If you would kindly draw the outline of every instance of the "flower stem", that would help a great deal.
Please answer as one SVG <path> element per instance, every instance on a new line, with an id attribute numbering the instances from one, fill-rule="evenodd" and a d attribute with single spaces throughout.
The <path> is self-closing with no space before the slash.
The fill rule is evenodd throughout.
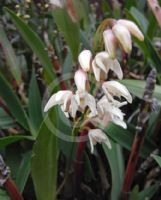
<path id="1" fill-rule="evenodd" d="M 23 198 L 19 192 L 16 186 L 11 178 L 8 178 L 4 184 L 4 186 L 11 199 L 12 200 L 23 200 Z"/>
<path id="2" fill-rule="evenodd" d="M 83 161 L 83 156 L 85 149 L 87 140 L 85 140 L 85 136 L 86 138 L 88 134 L 88 129 L 94 127 L 94 125 L 90 123 L 87 123 L 84 128 L 81 132 L 80 134 L 80 138 L 84 138 L 82 142 L 81 140 L 78 144 L 76 152 L 75 167 L 75 184 L 74 182 L 75 190 L 75 195 L 77 195 L 80 188 L 81 179 L 83 174 L 82 175 Z"/>
<path id="3" fill-rule="evenodd" d="M 129 158 L 128 163 L 126 170 L 124 181 L 122 189 L 121 199 L 126 200 L 128 200 L 129 192 L 134 178 L 136 166 L 139 158 L 139 154 L 141 149 L 142 148 L 146 133 L 148 121 L 149 112 L 151 111 L 152 94 L 153 94 L 154 89 L 156 81 L 156 71 L 154 68 L 150 73 L 147 79 L 146 85 L 143 97 L 143 101 L 141 105 L 140 112 L 138 119 L 137 128 L 134 140 L 132 147 L 131 153 Z"/>

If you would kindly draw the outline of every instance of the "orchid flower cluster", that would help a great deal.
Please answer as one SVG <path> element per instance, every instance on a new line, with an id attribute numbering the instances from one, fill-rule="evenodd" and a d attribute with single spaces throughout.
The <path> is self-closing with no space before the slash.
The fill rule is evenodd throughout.
<path id="1" fill-rule="evenodd" d="M 128 20 L 121 19 L 119 20 L 114 20 L 113 26 L 104 30 L 102 37 L 104 41 L 105 51 L 100 52 L 96 54 L 94 59 L 91 50 L 84 50 L 79 54 L 78 59 L 80 68 L 75 72 L 74 79 L 77 90 L 74 93 L 70 90 L 63 90 L 59 91 L 51 96 L 44 109 L 45 113 L 52 107 L 59 104 L 66 117 L 76 118 L 77 114 L 77 111 L 84 113 L 87 107 L 89 110 L 87 117 L 90 122 L 94 124 L 95 127 L 101 123 L 105 128 L 109 123 L 110 121 L 126 129 L 128 127 L 124 121 L 124 114 L 120 108 L 128 103 L 132 103 L 132 97 L 129 92 L 127 88 L 116 80 L 110 80 L 106 82 L 109 70 L 113 71 L 119 79 L 123 79 L 123 73 L 120 65 L 116 57 L 118 47 L 121 47 L 126 53 L 130 53 L 132 49 L 132 44 L 131 35 L 136 37 L 143 42 L 144 37 L 139 29 L 136 24 Z M 94 144 L 104 142 L 111 149 L 111 145 L 107 136 L 101 129 L 95 128 L 97 129 L 90 129 L 88 133 L 91 148 L 91 152 L 94 153 Z M 90 89 L 89 78 L 89 74 L 93 73 L 96 80 L 100 85 L 103 91 L 103 95 L 100 99 L 96 99 L 94 96 L 89 93 Z M 119 99 L 122 97 L 125 99 L 123 102 Z"/>

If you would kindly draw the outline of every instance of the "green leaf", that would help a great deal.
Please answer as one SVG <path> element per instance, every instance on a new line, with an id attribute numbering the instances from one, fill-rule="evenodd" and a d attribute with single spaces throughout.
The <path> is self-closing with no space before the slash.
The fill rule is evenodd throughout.
<path id="1" fill-rule="evenodd" d="M 130 10 L 130 12 L 132 15 L 133 16 L 134 16 L 137 22 L 141 27 L 144 33 L 146 33 L 148 28 L 148 21 L 146 17 L 137 9 L 134 7 L 133 6 Z"/>
<path id="2" fill-rule="evenodd" d="M 26 114 L 23 109 L 19 100 L 13 91 L 13 90 L 8 82 L 3 76 L 4 75 L 0 74 L 0 96 L 3 98 L 7 105 L 9 109 L 12 114 L 16 119 L 18 123 L 19 123 L 26 129 L 28 129 L 27 117 Z"/>
<path id="3" fill-rule="evenodd" d="M 31 164 L 32 177 L 37 198 L 37 200 L 54 200 L 56 197 L 56 192 L 57 172 L 57 160 L 58 152 L 57 139 L 54 133 L 56 133 L 56 129 L 54 128 L 53 124 L 56 125 L 57 123 L 57 114 L 56 116 L 57 111 L 54 107 L 49 113 L 44 120 L 39 131 L 39 133 L 35 144 L 33 150 L 33 156 Z"/>
<path id="4" fill-rule="evenodd" d="M 0 149 L 1 149 L 11 144 L 21 140 L 28 139 L 26 140 L 31 140 L 31 141 L 35 139 L 31 136 L 19 135 L 15 135 L 17 136 L 11 136 L 1 137 L 0 140 Z"/>
<path id="5" fill-rule="evenodd" d="M 146 83 L 146 81 L 138 80 L 129 79 L 126 79 L 119 81 L 126 86 L 131 93 L 138 97 L 142 99 Z M 161 86 L 159 85 L 155 85 L 155 89 L 153 94 L 153 98 L 154 96 L 158 101 L 158 102 L 161 106 Z"/>
<path id="6" fill-rule="evenodd" d="M 31 125 L 31 127 L 32 133 L 35 137 L 37 133 L 41 124 L 43 119 L 42 114 L 41 100 L 40 93 L 37 82 L 36 77 L 36 75 L 33 69 L 31 80 L 30 82 L 29 93 L 29 101 L 28 108 L 29 114 Z"/>
<path id="7" fill-rule="evenodd" d="M 157 183 L 155 184 L 151 186 L 150 186 L 142 191 L 140 192 L 138 198 L 139 196 L 138 200 L 151 199 L 156 192 L 160 186 L 160 185 L 161 184 Z"/>
<path id="8" fill-rule="evenodd" d="M 112 178 L 112 187 L 111 196 L 111 200 L 114 200 L 119 199 L 120 192 L 123 180 L 124 172 L 124 162 L 123 157 L 122 150 L 119 144 L 115 143 L 114 141 L 110 140 L 111 146 L 112 144 L 112 149 L 110 149 L 104 144 L 103 143 L 103 148 L 107 158 L 108 159 L 111 170 Z"/>
<path id="9" fill-rule="evenodd" d="M 156 122 L 158 122 L 159 119 L 160 121 L 160 113 L 161 111 L 159 110 L 156 111 L 158 112 L 152 112 L 150 113 L 148 125 L 147 130 L 147 135 L 150 137 L 154 136 L 152 135 L 155 134 Z"/>
<path id="10" fill-rule="evenodd" d="M 130 193 L 130 195 L 129 200 L 140 200 L 138 199 L 139 197 L 138 198 L 139 192 L 139 188 L 137 184 L 132 190 Z"/>
<path id="11" fill-rule="evenodd" d="M 134 8 L 129 11 L 131 12 L 127 11 L 126 12 L 127 16 L 133 21 L 137 24 L 144 33 L 144 41 L 142 42 L 136 39 L 135 40 L 135 41 L 140 48 L 141 48 L 145 55 L 145 58 L 149 61 L 150 65 L 154 66 L 157 70 L 159 72 L 161 72 L 161 58 L 158 53 L 153 46 L 150 39 L 148 37 L 146 31 L 147 33 L 147 27 L 148 25 L 144 16 L 137 10 L 137 12 Z M 145 26 L 144 24 L 145 21 Z"/>
<path id="12" fill-rule="evenodd" d="M 86 3 L 81 0 L 72 0 L 73 5 L 76 12 L 76 16 L 77 15 L 80 22 L 82 22 L 81 25 L 85 25 L 83 26 L 83 29 L 86 24 L 87 26 L 88 25 L 89 19 L 88 14 L 89 10 L 86 4 Z"/>
<path id="13" fill-rule="evenodd" d="M 80 37 L 79 27 L 77 23 L 72 22 L 72 20 L 69 16 L 66 10 L 64 9 L 55 9 L 54 12 L 52 12 L 55 22 L 58 27 L 59 30 L 63 35 L 65 39 L 65 40 L 69 46 L 71 50 L 74 61 L 76 61 L 78 56 L 79 51 Z"/>
<path id="14" fill-rule="evenodd" d="M 13 127 L 17 126 L 16 125 L 13 119 L 1 108 L 0 109 L 0 129 L 5 129 Z"/>
<path id="15" fill-rule="evenodd" d="M 135 132 L 135 128 L 128 126 L 128 128 L 127 129 L 123 129 L 123 128 L 112 123 L 111 122 L 105 130 L 104 128 L 104 132 L 109 136 L 115 141 L 123 147 L 129 150 L 130 152 L 132 145 L 133 141 Z M 144 143 L 143 148 L 141 150 L 141 156 L 144 157 L 149 156 L 149 155 L 156 147 L 153 143 L 146 139 Z"/>
<path id="16" fill-rule="evenodd" d="M 161 157 L 156 155 L 152 155 L 152 156 L 158 164 L 161 168 Z"/>
<path id="17" fill-rule="evenodd" d="M 6 61 L 12 74 L 16 81 L 18 85 L 22 82 L 21 75 L 20 67 L 15 54 L 13 49 L 9 41 L 8 40 L 8 39 L 5 32 L 4 33 L 4 29 L 1 25 L 0 28 L 0 43 L 3 49 L 3 51 L 5 55 Z"/>
<path id="18" fill-rule="evenodd" d="M 30 173 L 31 165 L 31 154 L 32 156 L 31 152 L 26 152 L 23 156 L 23 158 L 20 164 L 17 175 L 16 180 L 16 184 L 20 192 L 22 193 L 24 189 L 26 183 Z"/>
<path id="19" fill-rule="evenodd" d="M 22 20 L 12 11 L 7 8 L 4 9 L 9 13 L 9 14 L 12 20 L 17 27 L 21 35 L 26 42 L 39 59 L 42 64 L 42 65 L 44 68 L 44 70 L 48 78 L 48 82 L 51 83 L 56 77 L 53 71 L 53 67 L 51 62 L 48 56 L 47 52 L 43 43 L 37 34 Z"/>
<path id="20" fill-rule="evenodd" d="M 7 192 L 1 189 L 0 190 L 0 200 L 11 200 L 9 196 L 8 197 Z"/>
<path id="21" fill-rule="evenodd" d="M 96 179 L 92 166 L 89 158 L 87 154 L 88 153 L 84 153 L 84 161 L 85 159 L 84 166 L 84 170 L 85 168 L 84 172 L 86 181 L 95 180 L 96 180 Z"/>

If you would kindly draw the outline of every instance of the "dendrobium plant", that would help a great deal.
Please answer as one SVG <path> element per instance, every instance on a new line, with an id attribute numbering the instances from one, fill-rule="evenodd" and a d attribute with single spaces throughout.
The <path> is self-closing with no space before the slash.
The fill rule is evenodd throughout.
<path id="1" fill-rule="evenodd" d="M 77 110 L 83 114 L 86 113 L 88 107 L 88 113 L 87 118 L 84 120 L 93 124 L 95 128 L 93 129 L 89 129 L 88 134 L 89 139 L 91 148 L 91 153 L 95 152 L 94 151 L 94 146 L 98 143 L 105 143 L 111 149 L 111 145 L 107 136 L 101 129 L 97 128 L 101 123 L 103 127 L 107 127 L 110 121 L 126 129 L 128 127 L 124 121 L 124 114 L 120 108 L 128 103 L 132 103 L 132 97 L 129 92 L 127 88 L 116 80 L 111 80 L 107 81 L 108 74 L 109 70 L 113 71 L 120 80 L 123 78 L 123 73 L 120 65 L 116 57 L 118 47 L 122 47 L 120 48 L 127 53 L 130 53 L 132 49 L 132 44 L 131 35 L 136 37 L 143 42 L 144 37 L 139 29 L 136 24 L 128 20 L 121 19 L 119 20 L 112 20 L 112 25 L 103 31 L 102 37 L 104 42 L 105 50 L 101 52 L 99 52 L 94 56 L 90 50 L 84 50 L 80 53 L 78 57 L 79 65 L 79 69 L 75 73 L 74 80 L 77 90 L 73 92 L 69 90 L 65 90 L 59 91 L 51 96 L 45 107 L 44 111 L 46 112 L 52 107 L 56 105 L 60 105 L 61 109 L 65 113 L 66 117 L 76 118 L 77 114 Z M 103 93 L 102 97 L 99 99 L 91 94 L 90 93 L 90 85 L 89 78 L 91 73 L 93 73 L 97 83 L 98 83 Z M 123 97 L 125 100 L 122 102 L 119 97 Z"/>

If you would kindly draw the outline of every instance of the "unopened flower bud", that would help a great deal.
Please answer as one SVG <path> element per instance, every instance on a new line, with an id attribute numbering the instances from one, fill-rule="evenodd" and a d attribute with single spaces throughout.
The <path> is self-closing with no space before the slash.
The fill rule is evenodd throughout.
<path id="1" fill-rule="evenodd" d="M 81 68 L 86 72 L 88 72 L 90 69 L 92 58 L 92 54 L 90 50 L 84 50 L 79 54 L 78 58 Z"/>
<path id="2" fill-rule="evenodd" d="M 130 33 L 126 27 L 118 23 L 117 23 L 113 26 L 112 30 L 114 33 L 119 42 L 126 53 L 130 53 L 132 49 L 132 44 L 131 37 Z"/>
<path id="3" fill-rule="evenodd" d="M 108 29 L 103 32 L 103 37 L 105 45 L 105 49 L 108 53 L 111 58 L 115 58 L 116 54 L 117 40 L 111 29 Z"/>
<path id="4" fill-rule="evenodd" d="M 75 83 L 78 91 L 81 92 L 86 92 L 84 91 L 88 90 L 87 83 L 88 85 L 88 78 L 86 72 L 85 72 L 81 69 L 80 69 L 76 71 L 74 78 Z"/>
<path id="5" fill-rule="evenodd" d="M 145 40 L 144 39 L 144 36 L 138 27 L 135 23 L 129 20 L 128 20 L 121 19 L 117 21 L 117 23 L 122 25 L 126 27 L 130 33 L 141 41 Z"/>

